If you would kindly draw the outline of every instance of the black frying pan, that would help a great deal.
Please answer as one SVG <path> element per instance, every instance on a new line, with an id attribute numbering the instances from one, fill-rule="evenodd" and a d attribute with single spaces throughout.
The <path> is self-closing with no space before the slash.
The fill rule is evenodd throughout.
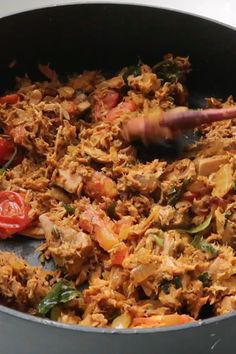
<path id="1" fill-rule="evenodd" d="M 87 69 L 101 69 L 110 72 L 120 68 L 125 65 L 134 64 L 140 57 L 145 63 L 153 64 L 160 60 L 163 54 L 170 52 L 179 55 L 189 55 L 193 66 L 193 71 L 188 80 L 190 91 L 190 105 L 194 107 L 204 106 L 204 97 L 211 96 L 225 98 L 230 94 L 236 95 L 236 33 L 234 29 L 208 20 L 186 14 L 156 8 L 130 5 L 81 4 L 69 6 L 61 6 L 22 13 L 0 19 L 1 46 L 0 61 L 0 91 L 13 88 L 15 76 L 27 73 L 37 80 L 37 64 L 50 62 L 53 68 L 63 75 Z M 0 354 L 7 354 L 90 354 L 218 354 L 236 354 L 236 346 L 234 342 L 236 331 L 236 314 L 234 313 L 178 327 L 157 329 L 129 330 L 96 329 L 62 324 L 34 317 L 0 306 Z M 0 241 L 0 249 L 12 251 L 23 257 L 31 264 L 39 264 L 38 256 L 33 252 L 39 241 L 18 237 L 6 242 Z M 13 68 L 9 68 L 9 63 L 16 59 L 17 65 Z"/>

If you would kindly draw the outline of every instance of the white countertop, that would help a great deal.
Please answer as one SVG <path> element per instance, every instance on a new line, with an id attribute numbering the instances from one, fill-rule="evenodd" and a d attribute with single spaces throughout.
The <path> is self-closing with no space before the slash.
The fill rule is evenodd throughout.
<path id="1" fill-rule="evenodd" d="M 188 12 L 193 13 L 217 20 L 230 25 L 236 27 L 236 0 L 167 0 L 110 0 L 112 1 L 106 0 L 82 0 L 84 1 L 69 0 L 0 0 L 0 17 L 16 12 L 22 11 L 24 10 L 37 8 L 45 6 L 54 6 L 60 4 L 70 3 L 89 2 L 93 3 L 96 2 L 103 2 L 125 3 L 123 2 L 151 5 L 159 7 L 169 8 Z"/>

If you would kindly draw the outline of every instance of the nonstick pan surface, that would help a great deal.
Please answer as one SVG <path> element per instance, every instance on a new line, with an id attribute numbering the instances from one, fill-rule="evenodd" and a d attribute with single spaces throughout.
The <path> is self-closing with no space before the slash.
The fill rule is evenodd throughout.
<path id="1" fill-rule="evenodd" d="M 63 75 L 87 69 L 101 69 L 111 73 L 125 65 L 132 65 L 140 59 L 145 63 L 154 64 L 160 60 L 164 54 L 169 52 L 184 56 L 189 55 L 193 69 L 187 83 L 190 93 L 190 107 L 204 107 L 204 98 L 210 96 L 225 98 L 231 94 L 236 97 L 236 31 L 232 28 L 195 16 L 157 8 L 132 5 L 108 4 L 93 4 L 89 3 L 46 8 L 13 15 L 0 19 L 1 46 L 0 65 L 0 91 L 13 88 L 15 77 L 27 73 L 34 79 L 38 79 L 37 64 L 50 62 L 51 66 Z M 236 317 L 234 313 L 197 322 L 193 324 L 170 328 L 137 330 L 117 330 L 89 328 L 62 324 L 34 317 L 0 306 L 0 354 L 63 354 L 68 352 L 72 354 L 172 354 L 234 354 L 236 350 L 234 339 L 236 332 Z M 0 242 L 0 249 L 14 252 L 28 261 L 32 265 L 40 264 L 38 254 L 34 252 L 40 241 L 17 236 L 14 239 Z M 189 136 L 187 140 L 178 142 L 178 151 L 193 137 Z M 14 69 L 8 66 L 13 60 L 17 60 Z M 44 266 L 50 269 L 54 264 L 49 263 Z"/>

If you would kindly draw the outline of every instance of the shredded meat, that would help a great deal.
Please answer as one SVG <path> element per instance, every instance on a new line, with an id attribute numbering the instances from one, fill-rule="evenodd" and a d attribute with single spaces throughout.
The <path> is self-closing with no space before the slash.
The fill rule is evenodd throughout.
<path id="1" fill-rule="evenodd" d="M 33 267 L 13 254 L 0 251 L 0 300 L 2 304 L 36 315 L 40 304 L 60 282 L 68 282 L 74 288 L 68 301 L 60 301 L 45 314 L 58 321 L 86 326 L 121 328 L 140 328 L 176 325 L 198 320 L 206 316 L 205 309 L 209 308 L 212 315 L 224 314 L 236 310 L 236 197 L 235 192 L 236 170 L 236 119 L 201 126 L 196 133 L 202 136 L 194 143 L 187 146 L 177 159 L 152 158 L 150 154 L 140 154 L 140 146 L 130 145 L 124 137 L 123 126 L 133 118 L 142 129 L 143 120 L 155 117 L 168 110 L 186 110 L 188 94 L 184 78 L 190 70 L 190 60 L 168 54 L 162 62 L 152 68 L 143 64 L 124 69 L 109 78 L 97 71 L 86 71 L 60 83 L 60 77 L 50 66 L 40 65 L 39 69 L 48 81 L 33 82 L 27 77 L 17 80 L 17 90 L 12 94 L 0 98 L 0 120 L 3 136 L 17 148 L 17 157 L 0 175 L 0 191 L 11 191 L 19 194 L 26 204 L 30 223 L 20 234 L 43 239 L 38 250 L 46 260 L 53 258 L 57 271 L 47 272 L 41 267 Z M 208 106 L 217 108 L 235 106 L 234 99 L 230 96 L 226 102 L 208 98 Z M 178 135 L 166 128 L 161 138 L 173 139 Z"/>
<path id="2" fill-rule="evenodd" d="M 0 252 L 0 302 L 5 305 L 12 306 L 19 310 L 29 312 L 33 314 L 37 314 L 35 309 L 40 300 L 47 295 L 48 291 L 53 282 L 50 283 L 50 278 L 57 277 L 56 273 L 51 272 L 47 272 L 40 268 L 30 266 L 24 261 L 13 254 Z"/>
<path id="3" fill-rule="evenodd" d="M 72 275 L 76 275 L 80 274 L 81 269 L 84 262 L 86 262 L 91 255 L 93 250 L 92 242 L 89 236 L 81 231 L 68 226 L 70 222 L 65 223 L 65 219 L 63 222 L 64 226 L 58 225 L 53 222 L 49 218 L 46 214 L 42 214 L 39 218 L 41 225 L 45 235 L 46 241 L 45 247 L 47 248 L 47 252 L 54 260 L 57 265 L 61 267 L 65 267 L 68 272 Z"/>

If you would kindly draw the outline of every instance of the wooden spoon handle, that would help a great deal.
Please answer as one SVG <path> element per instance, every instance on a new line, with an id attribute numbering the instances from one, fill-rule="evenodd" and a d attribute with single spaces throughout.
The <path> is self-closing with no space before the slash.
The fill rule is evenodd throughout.
<path id="1" fill-rule="evenodd" d="M 187 129 L 197 127 L 203 124 L 209 124 L 215 122 L 229 119 L 236 118 L 236 106 L 231 108 L 214 109 L 196 110 L 189 110 L 182 112 L 165 112 L 160 123 L 161 126 L 170 128 L 171 129 Z"/>

